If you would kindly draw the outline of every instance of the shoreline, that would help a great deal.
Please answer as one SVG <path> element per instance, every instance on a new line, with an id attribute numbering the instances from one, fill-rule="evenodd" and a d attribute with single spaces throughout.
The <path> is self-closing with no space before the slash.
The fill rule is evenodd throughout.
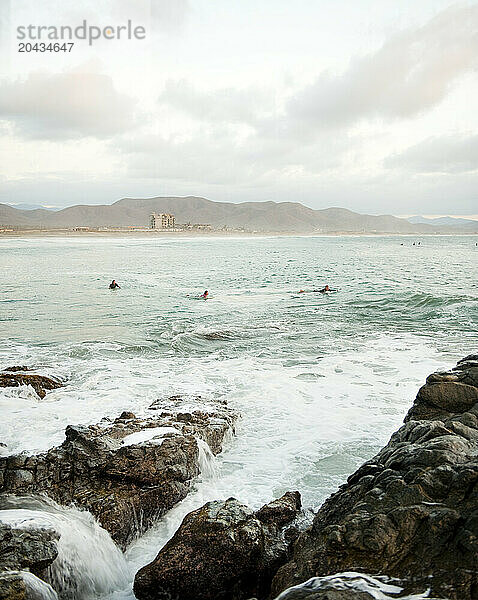
<path id="1" fill-rule="evenodd" d="M 0 238 L 37 238 L 72 237 L 77 238 L 81 237 L 94 238 L 161 238 L 166 239 L 183 238 L 233 238 L 295 237 L 370 237 L 374 238 L 381 237 L 462 237 L 478 237 L 478 232 L 447 232 L 419 233 L 371 232 L 276 232 L 259 231 L 253 232 L 230 231 L 226 232 L 218 231 L 177 231 L 171 232 L 165 231 L 137 230 L 133 231 L 123 230 L 97 231 L 93 230 L 87 231 L 78 231 L 66 229 L 48 229 L 42 230 L 26 229 L 24 230 L 0 230 Z"/>

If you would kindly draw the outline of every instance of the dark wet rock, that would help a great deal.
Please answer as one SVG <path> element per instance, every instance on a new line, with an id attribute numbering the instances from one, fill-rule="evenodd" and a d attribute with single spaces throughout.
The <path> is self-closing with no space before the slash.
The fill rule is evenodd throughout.
<path id="1" fill-rule="evenodd" d="M 58 556 L 57 543 L 59 536 L 56 532 L 44 529 L 26 528 L 15 528 L 0 522 L 0 600 L 40 600 L 40 598 L 57 598 L 55 594 L 44 581 L 40 581 L 34 576 L 45 577 L 48 568 Z M 40 596 L 34 591 L 42 588 L 49 590 L 49 595 Z"/>
<path id="2" fill-rule="evenodd" d="M 116 421 L 125 421 L 133 419 L 137 418 L 136 417 L 136 416 L 133 412 L 127 411 L 123 411 Z"/>
<path id="3" fill-rule="evenodd" d="M 265 505 L 256 512 L 256 517 L 262 522 L 267 525 L 283 526 L 289 523 L 296 518 L 298 512 L 301 508 L 301 500 L 300 493 L 296 491 L 294 492 L 288 492 L 281 497 Z"/>
<path id="4" fill-rule="evenodd" d="M 22 571 L 10 571 L 6 572 L 0 572 L 0 600 L 58 600 L 58 596 L 48 584 L 28 572 Z"/>
<path id="5" fill-rule="evenodd" d="M 24 385 L 28 385 L 32 387 L 40 398 L 44 398 L 47 391 L 60 388 L 63 384 L 58 379 L 42 375 L 25 372 L 33 370 L 26 367 L 20 366 L 12 366 L 0 373 L 0 387 L 19 387 Z"/>
<path id="6" fill-rule="evenodd" d="M 58 554 L 57 546 L 58 534 L 50 530 L 30 528 L 26 529 L 20 528 L 14 528 L 9 525 L 4 523 L 0 523 L 0 570 L 23 570 L 27 569 L 36 574 L 39 575 L 55 560 Z"/>
<path id="7" fill-rule="evenodd" d="M 13 372 L 26 371 L 26 372 L 35 370 L 32 368 L 27 366 L 23 366 L 15 365 L 16 366 L 11 366 L 3 369 L 4 372 Z"/>
<path id="8" fill-rule="evenodd" d="M 214 413 L 192 412 L 186 419 L 180 414 L 166 413 L 154 418 L 143 419 L 122 415 L 113 422 L 106 420 L 97 425 L 67 427 L 65 440 L 62 445 L 40 454 L 31 456 L 23 455 L 0 457 L 0 491 L 19 495 L 44 493 L 58 503 L 67 505 L 71 503 L 89 510 L 122 548 L 152 525 L 154 521 L 187 495 L 193 478 L 199 474 L 200 444 L 197 439 L 206 441 L 215 455 L 220 451 L 223 437 L 232 429 L 235 418 L 233 413 L 222 407 Z"/>
<path id="9" fill-rule="evenodd" d="M 186 516 L 177 532 L 160 552 L 154 561 L 140 570 L 135 577 L 134 592 L 139 600 L 165 600 L 171 598 L 186 600 L 245 600 L 253 595 L 264 597 L 268 592 L 272 576 L 280 565 L 287 560 L 291 540 L 286 528 L 297 516 L 300 510 L 300 495 L 296 492 L 287 494 L 256 512 L 232 498 L 223 502 L 210 502 Z"/>
<path id="10" fill-rule="evenodd" d="M 478 391 L 473 355 L 463 360 L 450 372 L 433 374 L 420 390 L 403 426 L 393 435 L 389 443 L 372 459 L 360 467 L 339 490 L 324 503 L 316 515 L 313 523 L 297 540 L 291 560 L 280 569 L 274 579 L 272 589 L 274 594 L 316 576 L 325 576 L 340 572 L 356 570 L 368 573 L 379 573 L 408 581 L 416 593 L 431 587 L 435 596 L 457 600 L 472 600 L 478 598 Z"/>
<path id="11" fill-rule="evenodd" d="M 27 591 L 24 579 L 19 572 L 0 572 L 0 600 L 27 600 Z"/>

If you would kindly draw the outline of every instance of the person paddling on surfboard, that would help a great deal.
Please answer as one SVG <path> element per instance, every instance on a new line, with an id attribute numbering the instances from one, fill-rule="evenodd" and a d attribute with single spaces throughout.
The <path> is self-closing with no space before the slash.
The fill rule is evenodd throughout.
<path id="1" fill-rule="evenodd" d="M 200 297 L 206 299 L 208 298 L 209 294 L 208 290 L 205 290 L 203 294 L 202 293 Z"/>
<path id="2" fill-rule="evenodd" d="M 116 282 L 114 279 L 110 284 L 109 287 L 109 289 L 113 289 L 120 288 L 120 287 Z"/>
<path id="3" fill-rule="evenodd" d="M 313 289 L 308 292 L 317 293 L 324 293 L 338 291 L 335 289 L 331 289 L 328 284 L 324 288 L 320 289 Z M 306 290 L 302 289 L 297 293 L 306 293 Z"/>

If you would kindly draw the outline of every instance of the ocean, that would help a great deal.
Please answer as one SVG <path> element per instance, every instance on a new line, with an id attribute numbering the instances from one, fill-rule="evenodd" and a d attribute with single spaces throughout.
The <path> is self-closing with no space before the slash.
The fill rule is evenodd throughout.
<path id="1" fill-rule="evenodd" d="M 315 509 L 365 460 L 374 455 L 400 425 L 421 384 L 432 370 L 454 367 L 456 360 L 478 349 L 478 249 L 472 236 L 443 236 L 418 238 L 405 236 L 156 238 L 49 237 L 0 239 L 0 327 L 2 334 L 0 369 L 14 364 L 41 367 L 41 373 L 62 377 L 68 384 L 40 400 L 30 388 L 0 388 L 0 439 L 3 453 L 39 452 L 62 442 L 67 424 L 94 423 L 106 416 L 117 417 L 124 409 L 142 416 L 154 400 L 178 394 L 200 408 L 201 398 L 224 400 L 241 415 L 234 438 L 196 481 L 193 492 L 120 557 L 108 537 L 87 514 L 65 508 L 53 516 L 62 523 L 72 562 L 81 567 L 87 580 L 79 598 L 132 598 L 131 584 L 135 571 L 154 557 L 175 530 L 185 514 L 209 500 L 234 497 L 256 508 L 289 490 L 300 490 L 305 509 Z M 328 294 L 312 292 L 327 284 L 338 291 Z M 107 289 L 113 278 L 122 286 L 117 291 Z M 99 550 L 94 561 L 88 548 L 93 542 Z M 206 288 L 211 295 L 207 301 L 197 298 Z M 41 520 L 49 517 L 32 514 L 28 518 Z"/>

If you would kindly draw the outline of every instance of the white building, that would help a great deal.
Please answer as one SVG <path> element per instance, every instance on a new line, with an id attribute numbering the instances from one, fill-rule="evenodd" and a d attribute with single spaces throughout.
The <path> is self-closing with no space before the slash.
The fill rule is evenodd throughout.
<path id="1" fill-rule="evenodd" d="M 150 228 L 158 230 L 171 229 L 175 229 L 175 219 L 174 215 L 170 214 L 162 213 L 160 214 L 152 213 L 150 217 Z"/>

